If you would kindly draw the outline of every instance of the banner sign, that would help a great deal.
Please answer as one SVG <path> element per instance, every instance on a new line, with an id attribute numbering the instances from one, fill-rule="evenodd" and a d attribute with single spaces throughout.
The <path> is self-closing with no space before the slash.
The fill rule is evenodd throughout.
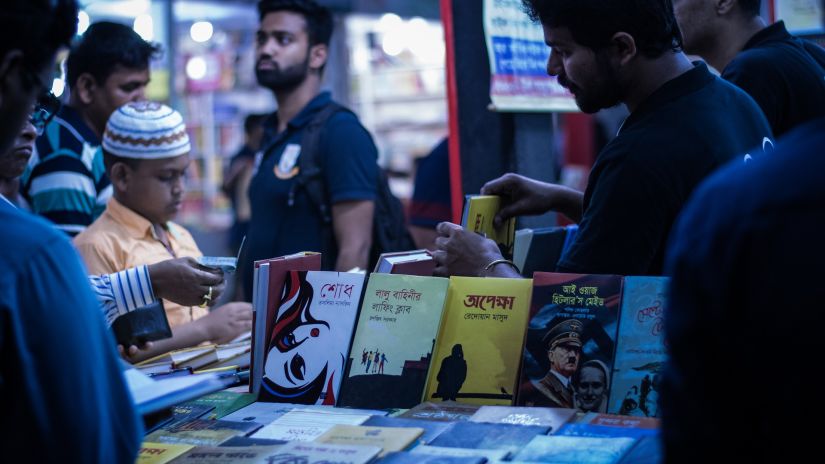
<path id="1" fill-rule="evenodd" d="M 557 78 L 548 76 L 546 70 L 550 49 L 544 42 L 543 30 L 540 24 L 533 23 L 524 11 L 521 0 L 484 0 L 484 29 L 491 71 L 491 86 L 490 93 L 493 109 L 499 111 L 524 112 L 578 111 L 573 95 L 558 83 Z"/>

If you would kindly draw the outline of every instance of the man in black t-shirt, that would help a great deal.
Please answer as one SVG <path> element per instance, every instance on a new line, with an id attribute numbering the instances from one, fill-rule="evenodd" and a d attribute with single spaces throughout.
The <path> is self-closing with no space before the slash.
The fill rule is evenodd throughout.
<path id="1" fill-rule="evenodd" d="M 712 75 L 704 64 L 692 64 L 681 51 L 681 36 L 674 17 L 670 0 L 523 0 L 532 17 L 541 21 L 546 42 L 552 49 L 547 71 L 572 92 L 580 109 L 589 113 L 624 102 L 631 112 L 616 138 L 601 151 L 591 172 L 586 193 L 509 174 L 486 184 L 481 193 L 500 195 L 504 203 L 495 221 L 499 222 L 513 216 L 558 211 L 580 223 L 576 240 L 558 263 L 547 263 L 547 271 L 633 275 L 660 275 L 666 239 L 675 218 L 695 186 L 716 168 L 737 156 L 751 157 L 771 143 L 771 130 L 757 104 L 740 89 Z M 437 274 L 518 277 L 518 273 L 501 256 L 494 242 L 448 223 L 440 223 L 435 255 Z"/>
<path id="2" fill-rule="evenodd" d="M 769 26 L 759 15 L 761 0 L 673 0 L 674 12 L 683 34 L 685 51 L 700 56 L 720 72 L 723 78 L 739 86 L 755 99 L 765 113 L 776 138 L 802 123 L 825 115 L 825 51 L 817 45 L 790 35 L 781 21 Z"/>

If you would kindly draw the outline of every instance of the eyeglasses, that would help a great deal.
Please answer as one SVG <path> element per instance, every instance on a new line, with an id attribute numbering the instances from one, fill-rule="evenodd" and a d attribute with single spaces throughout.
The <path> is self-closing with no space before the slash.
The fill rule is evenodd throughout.
<path id="1" fill-rule="evenodd" d="M 54 117 L 62 105 L 59 99 L 51 92 L 49 87 L 42 80 L 39 75 L 27 69 L 26 74 L 33 85 L 39 88 L 40 93 L 29 118 L 30 122 L 34 127 L 38 136 L 42 135 L 47 125 Z"/>
<path id="2" fill-rule="evenodd" d="M 49 91 L 45 91 L 40 96 L 35 104 L 29 119 L 30 122 L 34 127 L 38 136 L 42 135 L 45 130 L 45 128 L 54 117 L 61 107 L 61 103 L 59 99 Z"/>

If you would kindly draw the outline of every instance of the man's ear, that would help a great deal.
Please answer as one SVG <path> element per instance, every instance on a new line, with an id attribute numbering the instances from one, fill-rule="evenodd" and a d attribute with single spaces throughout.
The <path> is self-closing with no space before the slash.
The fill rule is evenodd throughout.
<path id="1" fill-rule="evenodd" d="M 310 47 L 309 65 L 310 69 L 314 71 L 320 71 L 326 63 L 328 58 L 328 49 L 327 45 L 323 44 L 318 44 Z"/>
<path id="2" fill-rule="evenodd" d="M 83 73 L 78 78 L 74 87 L 72 90 L 78 97 L 80 101 L 83 105 L 90 105 L 94 100 L 94 91 L 97 89 L 98 85 L 95 78 L 90 73 Z"/>
<path id="3" fill-rule="evenodd" d="M 639 54 L 635 43 L 635 39 L 629 34 L 625 32 L 618 32 L 610 39 L 615 49 L 615 57 L 619 65 L 626 65 Z"/>
<path id="4" fill-rule="evenodd" d="M 7 52 L 0 60 L 0 105 L 1 107 L 7 94 L 7 92 L 18 91 L 8 87 L 10 80 L 13 76 L 17 76 L 15 79 L 19 82 L 22 69 L 23 52 L 19 50 L 15 49 Z"/>
<path id="5" fill-rule="evenodd" d="M 132 169 L 127 164 L 120 162 L 115 162 L 111 167 L 109 171 L 110 180 L 113 186 L 116 191 L 124 192 L 127 191 L 129 182 L 133 174 Z"/>

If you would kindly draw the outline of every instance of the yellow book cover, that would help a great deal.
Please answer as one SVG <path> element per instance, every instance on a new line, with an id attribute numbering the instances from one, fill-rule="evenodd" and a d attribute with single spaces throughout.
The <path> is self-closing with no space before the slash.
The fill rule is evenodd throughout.
<path id="1" fill-rule="evenodd" d="M 377 427 L 346 425 L 336 425 L 313 441 L 319 443 L 344 445 L 375 446 L 382 449 L 381 457 L 388 452 L 405 450 L 419 437 L 424 433 L 424 429 L 415 427 Z"/>
<path id="2" fill-rule="evenodd" d="M 475 278 L 471 277 L 451 277 L 445 312 L 437 340 L 428 377 L 425 401 L 445 401 L 449 400 L 473 404 L 496 405 L 512 405 L 515 397 L 532 293 L 532 279 Z"/>
<path id="3" fill-rule="evenodd" d="M 141 447 L 135 464 L 162 464 L 170 462 L 177 457 L 182 455 L 194 447 L 193 445 L 183 444 L 170 444 L 164 443 L 144 442 Z"/>
<path id="4" fill-rule="evenodd" d="M 513 259 L 513 246 L 515 239 L 515 218 L 510 218 L 499 228 L 495 228 L 493 220 L 500 208 L 501 200 L 499 196 L 485 195 L 467 195 L 461 225 L 466 229 L 482 234 L 496 242 L 503 256 L 508 259 Z"/>

